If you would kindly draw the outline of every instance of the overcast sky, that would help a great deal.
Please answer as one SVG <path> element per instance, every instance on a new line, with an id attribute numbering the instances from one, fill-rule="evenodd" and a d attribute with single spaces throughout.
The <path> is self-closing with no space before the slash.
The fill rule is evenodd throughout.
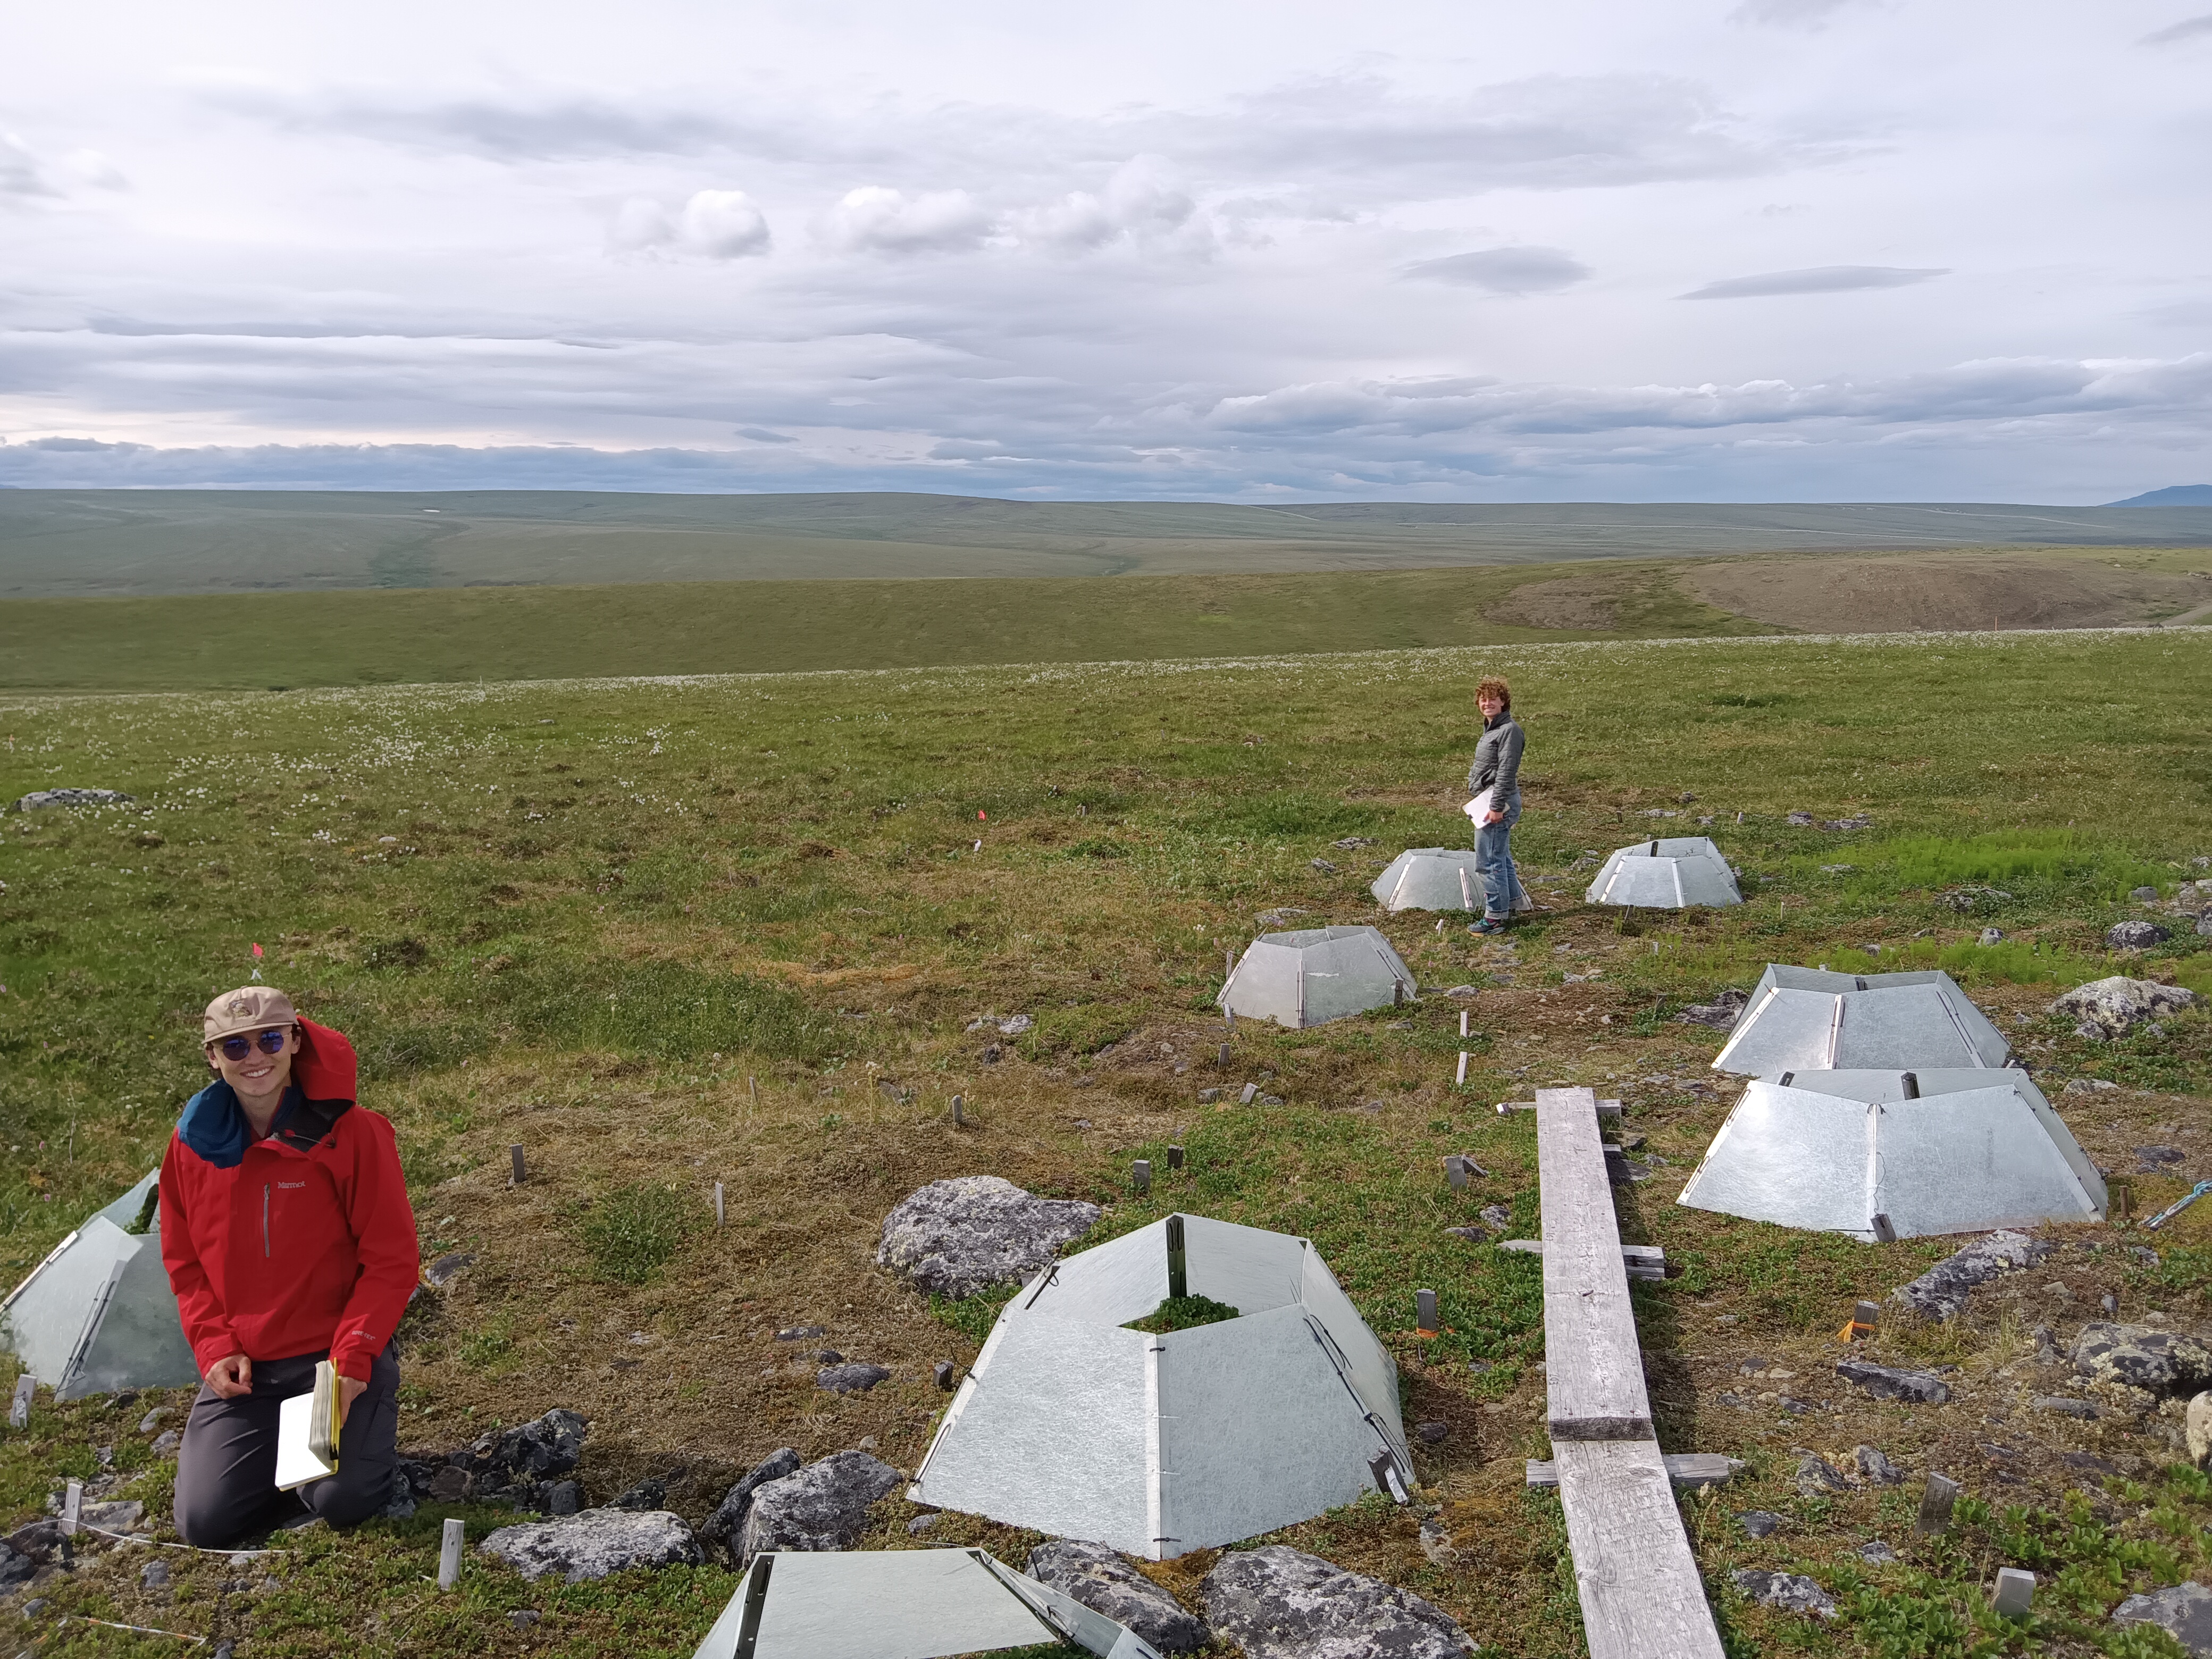
<path id="1" fill-rule="evenodd" d="M 2212 474 L 2212 0 L 1556 0 L 1551 4 L 1123 0 L 1114 7 L 677 0 L 385 0 L 373 7 L 93 0 L 11 13 L 0 89 L 0 483 L 741 489 L 902 489 L 1047 498 L 2105 501 Z"/>

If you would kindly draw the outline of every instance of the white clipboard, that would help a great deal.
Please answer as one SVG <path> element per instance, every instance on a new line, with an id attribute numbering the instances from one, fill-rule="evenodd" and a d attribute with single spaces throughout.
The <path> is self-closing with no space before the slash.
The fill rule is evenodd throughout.
<path id="1" fill-rule="evenodd" d="M 1491 803 L 1492 789 L 1486 787 L 1464 805 L 1463 810 L 1478 829 L 1485 826 L 1483 822 L 1492 810 Z"/>
<path id="2" fill-rule="evenodd" d="M 312 1391 L 280 1401 L 275 1486 L 278 1491 L 291 1491 L 337 1474 L 336 1457 L 328 1462 L 318 1455 L 311 1445 L 310 1424 L 315 1396 Z"/>

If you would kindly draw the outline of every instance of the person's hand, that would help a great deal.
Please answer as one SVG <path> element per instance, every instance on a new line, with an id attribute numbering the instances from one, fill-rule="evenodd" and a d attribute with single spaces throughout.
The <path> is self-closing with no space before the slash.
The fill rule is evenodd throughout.
<path id="1" fill-rule="evenodd" d="M 1505 816 L 1504 812 L 1498 811 L 1492 811 L 1486 815 L 1483 823 L 1486 827 L 1503 821 Z"/>
<path id="2" fill-rule="evenodd" d="M 340 1406 L 340 1423 L 343 1423 L 356 1401 L 368 1387 L 368 1382 L 341 1376 Z"/>
<path id="3" fill-rule="evenodd" d="M 252 1361 L 242 1352 L 231 1355 L 216 1362 L 205 1372 L 204 1381 L 218 1397 L 227 1399 L 240 1397 L 251 1394 Z"/>

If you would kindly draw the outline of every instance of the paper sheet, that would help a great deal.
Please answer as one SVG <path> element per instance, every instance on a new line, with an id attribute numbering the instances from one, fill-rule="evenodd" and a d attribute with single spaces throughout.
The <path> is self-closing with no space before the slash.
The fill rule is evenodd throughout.
<path id="1" fill-rule="evenodd" d="M 277 1454 L 275 1478 L 276 1489 L 288 1492 L 336 1474 L 336 1464 L 324 1462 L 310 1447 L 309 1424 L 314 1396 L 312 1391 L 280 1401 Z"/>
<path id="2" fill-rule="evenodd" d="M 1486 788 L 1468 803 L 1463 810 L 1478 828 L 1482 827 L 1484 820 L 1491 811 L 1492 789 Z"/>

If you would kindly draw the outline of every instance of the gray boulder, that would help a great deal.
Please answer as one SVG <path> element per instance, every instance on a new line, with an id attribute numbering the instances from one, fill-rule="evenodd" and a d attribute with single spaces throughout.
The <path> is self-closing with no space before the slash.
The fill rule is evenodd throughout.
<path id="1" fill-rule="evenodd" d="M 1869 1485 L 1890 1486 L 1905 1485 L 1908 1478 L 1906 1473 L 1897 1466 L 1875 1447 L 1862 1443 L 1855 1449 L 1855 1458 L 1860 1478 Z"/>
<path id="2" fill-rule="evenodd" d="M 1772 1535 L 1786 1524 L 1785 1517 L 1774 1512 L 1753 1510 L 1742 1512 L 1738 1518 L 1745 1532 L 1753 1539 L 1763 1539 Z"/>
<path id="3" fill-rule="evenodd" d="M 2148 949 L 2161 942 L 2168 936 L 2166 928 L 2157 922 L 2143 920 L 2130 920 L 2113 925 L 2105 935 L 2105 944 L 2109 950 Z"/>
<path id="4" fill-rule="evenodd" d="M 128 805 L 134 804 L 136 798 L 127 793 L 106 789 L 65 787 L 28 793 L 13 802 L 14 811 L 25 812 L 55 807 Z"/>
<path id="5" fill-rule="evenodd" d="M 834 1394 L 847 1395 L 866 1393 L 890 1376 L 891 1373 L 885 1368 L 870 1364 L 854 1362 L 825 1366 L 817 1372 L 817 1386 Z"/>
<path id="6" fill-rule="evenodd" d="M 1944 1322 L 1954 1317 L 1963 1310 L 1969 1291 L 1977 1285 L 2034 1264 L 2050 1255 L 2054 1245 L 2015 1231 L 1999 1231 L 1936 1263 L 1920 1277 L 1893 1291 L 1895 1298 L 1922 1315 Z"/>
<path id="7" fill-rule="evenodd" d="M 1206 1623 L 1183 1607 L 1171 1595 L 1136 1570 L 1117 1553 L 1103 1544 L 1073 1540 L 1053 1540 L 1031 1551 L 1025 1570 L 1030 1577 L 1122 1625 L 1163 1653 L 1195 1652 L 1212 1640 Z"/>
<path id="8" fill-rule="evenodd" d="M 1850 1486 L 1840 1472 L 1817 1454 L 1802 1451 L 1795 1481 L 1797 1490 L 1804 1495 L 1815 1497 L 1826 1493 L 1838 1493 L 1850 1491 Z"/>
<path id="9" fill-rule="evenodd" d="M 1783 1610 L 1831 1620 L 1838 1615 L 1835 1603 L 1814 1579 L 1803 1575 L 1770 1572 L 1740 1568 L 1731 1575 L 1737 1588 L 1753 1601 Z"/>
<path id="10" fill-rule="evenodd" d="M 2202 1659 L 2212 1655 L 2212 1590 L 2193 1581 L 2148 1593 L 2129 1596 L 2113 1611 L 2114 1625 L 2154 1624 L 2169 1632 L 2187 1652 Z"/>
<path id="11" fill-rule="evenodd" d="M 2117 1382 L 2164 1396 L 2190 1395 L 2212 1385 L 2212 1352 L 2194 1338 L 2145 1326 L 2100 1322 L 2084 1325 L 2077 1336 L 2071 1356 L 2078 1373 L 2091 1381 Z"/>
<path id="12" fill-rule="evenodd" d="M 1439 1609 L 1413 1593 L 1344 1569 L 1285 1545 L 1224 1553 L 1202 1582 L 1205 1612 L 1216 1633 L 1238 1644 L 1247 1659 L 1460 1659 L 1475 1646 L 1457 1625 Z"/>
<path id="13" fill-rule="evenodd" d="M 2050 1006 L 2051 1012 L 2075 1019 L 2076 1034 L 2094 1040 L 2108 1040 L 2124 1036 L 2134 1026 L 2191 1008 L 2198 1000 L 2194 993 L 2185 988 L 2116 975 L 2081 985 L 2061 995 Z"/>
<path id="14" fill-rule="evenodd" d="M 714 1550 L 728 1550 L 740 1534 L 755 1492 L 761 1486 L 798 1472 L 804 1462 L 795 1449 L 786 1447 L 772 1453 L 730 1488 L 698 1530 L 702 1542 Z"/>
<path id="15" fill-rule="evenodd" d="M 673 1512 L 592 1509 L 573 1515 L 502 1528 L 489 1534 L 479 1547 L 482 1553 L 504 1561 L 529 1580 L 556 1575 L 571 1583 L 599 1579 L 630 1568 L 702 1565 L 704 1555 L 688 1525 Z"/>
<path id="16" fill-rule="evenodd" d="M 997 1176 L 969 1176 L 933 1182 L 911 1194 L 890 1212 L 884 1224 L 876 1260 L 923 1292 L 959 1300 L 1000 1284 L 1025 1281 L 1050 1264 L 1062 1246 L 1087 1232 L 1100 1217 L 1099 1206 L 1081 1200 L 1037 1198 Z"/>
<path id="17" fill-rule="evenodd" d="M 756 1488 L 742 1527 L 737 1554 L 741 1566 L 757 1553 L 774 1550 L 835 1551 L 850 1548 L 866 1528 L 869 1508 L 903 1483 L 902 1474 L 864 1451 L 843 1450 Z"/>
<path id="18" fill-rule="evenodd" d="M 468 1448 L 471 1471 L 483 1485 L 483 1475 L 502 1474 L 523 1480 L 544 1480 L 572 1473 L 580 1462 L 589 1420 L 573 1411 L 556 1407 L 538 1419 L 499 1432 L 481 1437 Z"/>
<path id="19" fill-rule="evenodd" d="M 1847 1359 L 1838 1363 L 1836 1369 L 1840 1377 L 1877 1398 L 1913 1404 L 1943 1404 L 1950 1398 L 1950 1389 L 1939 1378 L 1929 1373 L 1891 1368 L 1864 1360 Z"/>

